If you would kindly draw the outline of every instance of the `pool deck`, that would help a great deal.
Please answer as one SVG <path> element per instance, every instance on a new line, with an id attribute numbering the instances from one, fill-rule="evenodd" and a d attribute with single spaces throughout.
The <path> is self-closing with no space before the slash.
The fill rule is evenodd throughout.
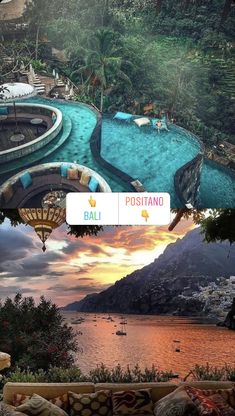
<path id="1" fill-rule="evenodd" d="M 210 158 L 210 159 L 226 167 L 232 168 L 231 167 L 230 165 L 233 164 L 235 165 L 235 145 L 226 141 L 224 143 L 223 141 L 224 147 L 224 153 L 220 155 L 215 151 L 214 150 Z"/>

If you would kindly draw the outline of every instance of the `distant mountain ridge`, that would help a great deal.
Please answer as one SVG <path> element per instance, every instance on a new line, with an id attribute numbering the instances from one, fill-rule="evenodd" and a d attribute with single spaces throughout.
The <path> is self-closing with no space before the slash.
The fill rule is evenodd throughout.
<path id="1" fill-rule="evenodd" d="M 198 228 L 189 232 L 186 236 L 167 246 L 164 252 L 152 263 L 139 270 L 137 270 L 118 281 L 103 292 L 89 295 L 80 301 L 76 301 L 66 306 L 63 310 L 90 312 L 108 312 L 158 314 L 167 313 L 175 313 L 184 315 L 200 314 L 203 305 L 197 300 L 190 301 L 182 299 L 181 295 L 185 293 L 189 294 L 198 290 L 200 286 L 204 286 L 222 276 L 227 277 L 235 274 L 235 247 L 231 246 L 227 242 L 219 243 L 212 243 L 208 244 L 203 241 L 203 236 Z"/>

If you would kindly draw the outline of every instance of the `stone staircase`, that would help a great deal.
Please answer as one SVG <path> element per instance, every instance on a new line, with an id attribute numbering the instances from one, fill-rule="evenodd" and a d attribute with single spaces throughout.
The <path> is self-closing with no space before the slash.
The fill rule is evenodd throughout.
<path id="1" fill-rule="evenodd" d="M 40 75 L 39 77 L 36 73 L 34 76 L 32 76 L 29 71 L 28 76 L 28 83 L 34 87 L 38 95 L 46 93 L 45 92 L 45 84 L 41 82 Z"/>

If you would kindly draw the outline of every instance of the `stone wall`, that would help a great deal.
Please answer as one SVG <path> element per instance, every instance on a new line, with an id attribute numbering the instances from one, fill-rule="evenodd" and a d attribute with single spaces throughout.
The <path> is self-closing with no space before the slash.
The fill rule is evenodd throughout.
<path id="1" fill-rule="evenodd" d="M 203 154 L 199 153 L 195 158 L 186 164 L 177 171 L 174 178 L 175 188 L 178 197 L 183 205 L 190 203 L 193 207 L 197 207 L 198 203 L 198 192 L 200 184 L 200 180 L 201 172 L 203 161 Z"/>

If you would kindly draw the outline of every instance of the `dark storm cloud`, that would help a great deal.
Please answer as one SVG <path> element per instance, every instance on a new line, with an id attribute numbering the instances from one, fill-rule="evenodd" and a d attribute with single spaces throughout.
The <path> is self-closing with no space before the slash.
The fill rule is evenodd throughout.
<path id="1" fill-rule="evenodd" d="M 67 255 L 72 256 L 76 254 L 78 256 L 83 255 L 84 253 L 92 255 L 96 255 L 103 254 L 107 256 L 111 255 L 106 251 L 98 244 L 91 244 L 88 240 L 88 242 L 83 241 L 85 240 L 70 241 L 68 240 L 65 247 L 63 247 L 62 252 Z"/>
<path id="2" fill-rule="evenodd" d="M 55 276 L 57 272 L 52 273 L 51 269 L 51 263 L 60 260 L 64 260 L 64 255 L 58 252 L 49 252 L 45 255 L 42 253 L 29 256 L 29 252 L 25 252 L 24 256 L 18 255 L 15 262 L 9 261 L 9 259 L 3 259 L 0 269 L 0 271 L 5 272 L 2 277 L 9 278 L 17 278 L 18 281 L 23 282 L 27 281 L 30 277 L 37 277 L 44 276 L 49 274 L 50 276 L 53 274 Z M 64 275 L 60 272 L 60 276 Z"/>
<path id="3" fill-rule="evenodd" d="M 47 277 L 51 278 L 64 276 L 65 273 L 63 272 L 56 271 L 52 271 L 47 273 Z"/>
<path id="4" fill-rule="evenodd" d="M 22 258 L 26 256 L 29 251 L 35 248 L 33 240 L 22 232 L 14 228 L 10 229 L 1 228 L 0 233 L 0 254 L 1 252 L 0 261 L 0 266 L 3 262 L 17 260 Z"/>
<path id="5" fill-rule="evenodd" d="M 85 277 L 83 278 L 79 278 L 76 280 L 81 281 L 93 281 L 94 279 L 90 277 Z"/>
<path id="6" fill-rule="evenodd" d="M 15 285 L 10 287 L 0 286 L 0 300 L 3 296 L 3 298 L 14 295 L 14 296 L 18 293 L 26 294 L 31 293 L 35 293 L 38 291 L 31 288 L 22 288 L 18 286 Z"/>

